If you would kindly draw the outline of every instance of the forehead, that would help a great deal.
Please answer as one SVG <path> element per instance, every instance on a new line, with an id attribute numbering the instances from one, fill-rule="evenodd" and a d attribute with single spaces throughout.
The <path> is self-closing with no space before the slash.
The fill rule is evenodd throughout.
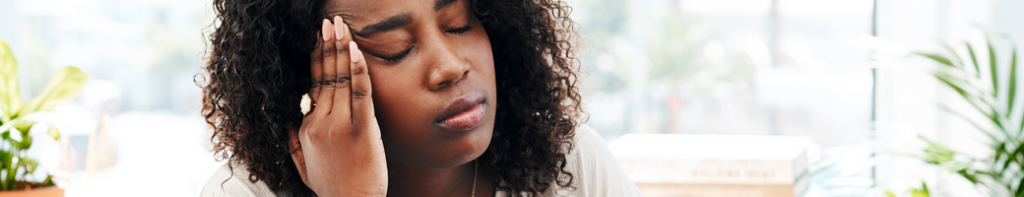
<path id="1" fill-rule="evenodd" d="M 324 5 L 324 10 L 327 17 L 340 16 L 344 18 L 345 22 L 351 26 L 360 26 L 375 22 L 382 19 L 403 14 L 409 14 L 413 16 L 423 13 L 428 13 L 434 10 L 435 3 L 446 0 L 327 0 Z"/>

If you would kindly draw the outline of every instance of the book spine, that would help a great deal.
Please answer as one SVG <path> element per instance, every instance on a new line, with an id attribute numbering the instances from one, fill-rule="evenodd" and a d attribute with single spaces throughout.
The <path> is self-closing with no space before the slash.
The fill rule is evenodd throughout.
<path id="1" fill-rule="evenodd" d="M 645 197 L 794 197 L 795 195 L 793 186 L 744 186 L 700 185 L 649 185 L 637 184 L 638 188 Z"/>
<path id="2" fill-rule="evenodd" d="M 801 196 L 807 191 L 807 179 L 806 176 L 792 185 L 738 185 L 716 184 L 668 184 L 646 183 L 637 183 L 637 187 L 645 197 L 788 197 Z"/>
<path id="3" fill-rule="evenodd" d="M 668 157 L 664 158 L 651 158 L 621 157 L 617 158 L 623 168 L 635 183 L 679 183 L 702 184 L 747 184 L 770 185 L 793 185 L 799 177 L 807 173 L 807 162 L 806 151 L 799 157 L 788 160 L 719 159 L 697 159 L 675 158 Z"/>

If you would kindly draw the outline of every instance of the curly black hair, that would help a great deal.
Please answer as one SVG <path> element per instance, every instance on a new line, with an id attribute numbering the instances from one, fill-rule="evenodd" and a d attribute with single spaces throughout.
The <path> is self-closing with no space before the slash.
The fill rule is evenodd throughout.
<path id="1" fill-rule="evenodd" d="M 208 63 L 200 75 L 206 79 L 198 83 L 204 91 L 202 115 L 214 130 L 211 139 L 217 159 L 244 164 L 250 173 L 249 181 L 263 181 L 274 191 L 289 191 L 298 196 L 308 196 L 313 192 L 304 185 L 290 156 L 288 131 L 298 129 L 303 118 L 299 105 L 301 95 L 307 93 L 311 84 L 309 65 L 321 19 L 326 17 L 322 10 L 325 0 L 213 0 L 217 17 L 209 36 L 212 46 Z M 490 145 L 479 159 L 481 168 L 493 174 L 496 182 L 504 182 L 495 188 L 517 196 L 537 196 L 546 191 L 551 183 L 564 187 L 570 187 L 573 175 L 565 170 L 566 161 L 565 154 L 572 149 L 572 136 L 583 115 L 577 81 L 580 70 L 576 54 L 576 25 L 568 16 L 572 9 L 560 0 L 522 0 L 478 1 L 470 0 L 473 12 L 482 22 L 491 42 L 498 91 L 496 124 Z"/>

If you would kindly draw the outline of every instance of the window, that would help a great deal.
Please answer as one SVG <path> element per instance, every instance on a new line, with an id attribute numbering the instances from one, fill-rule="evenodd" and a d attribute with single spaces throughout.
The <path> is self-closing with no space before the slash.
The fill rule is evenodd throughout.
<path id="1" fill-rule="evenodd" d="M 868 140 L 871 136 L 872 78 L 870 51 L 853 45 L 860 38 L 872 35 L 873 2 L 869 0 L 816 1 L 812 0 L 658 0 L 636 1 L 614 0 L 574 0 L 570 3 L 575 9 L 571 17 L 580 24 L 583 41 L 587 48 L 583 65 L 590 72 L 584 79 L 584 103 L 590 115 L 589 124 L 610 139 L 626 133 L 746 134 L 755 135 L 789 135 L 810 137 L 824 147 L 844 145 Z"/>

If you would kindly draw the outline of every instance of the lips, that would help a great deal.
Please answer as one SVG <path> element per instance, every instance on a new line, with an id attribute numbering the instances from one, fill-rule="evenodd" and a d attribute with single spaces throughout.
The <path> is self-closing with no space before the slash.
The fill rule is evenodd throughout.
<path id="1" fill-rule="evenodd" d="M 470 93 L 455 101 L 440 115 L 436 122 L 437 125 L 443 128 L 456 131 L 466 131 L 477 127 L 482 121 L 486 113 L 486 103 L 483 96 L 477 93 Z"/>

